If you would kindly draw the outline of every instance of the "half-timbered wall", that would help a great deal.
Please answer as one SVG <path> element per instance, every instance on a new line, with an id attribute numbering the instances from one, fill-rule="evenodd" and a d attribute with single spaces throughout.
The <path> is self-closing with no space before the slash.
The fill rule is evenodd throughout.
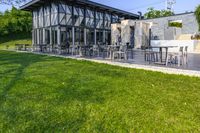
<path id="1" fill-rule="evenodd" d="M 123 18 L 118 16 L 118 15 L 103 11 L 77 5 L 69 4 L 59 1 L 61 2 L 54 2 L 43 5 L 40 7 L 33 10 L 33 44 L 36 45 L 49 44 L 52 46 L 57 46 L 69 44 L 72 45 L 93 45 L 97 43 L 103 44 L 104 43 L 110 44 L 111 40 L 110 41 L 111 31 L 111 23 L 115 23 L 119 22 Z"/>

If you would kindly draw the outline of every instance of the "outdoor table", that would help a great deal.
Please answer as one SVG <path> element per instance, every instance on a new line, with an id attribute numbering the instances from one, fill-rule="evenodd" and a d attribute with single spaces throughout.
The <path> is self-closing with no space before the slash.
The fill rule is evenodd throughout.
<path id="1" fill-rule="evenodd" d="M 168 52 L 169 48 L 175 48 L 179 46 L 150 46 L 149 49 L 156 48 L 160 49 L 159 50 L 160 56 L 160 62 L 154 62 L 157 64 L 165 65 L 167 60 Z M 165 61 L 163 61 L 163 51 L 166 51 L 165 56 Z"/>
<path id="2" fill-rule="evenodd" d="M 81 53 L 83 48 L 85 55 L 87 54 L 87 49 L 89 51 L 89 55 L 90 55 L 90 51 L 93 46 L 87 45 L 82 45 L 84 46 L 80 46 L 81 51 Z"/>
<path id="3" fill-rule="evenodd" d="M 26 51 L 28 47 L 29 49 L 30 45 L 31 44 L 15 44 L 16 51 L 17 50 L 25 50 Z"/>
<path id="4" fill-rule="evenodd" d="M 29 44 L 24 44 L 25 51 L 29 48 L 32 46 Z"/>

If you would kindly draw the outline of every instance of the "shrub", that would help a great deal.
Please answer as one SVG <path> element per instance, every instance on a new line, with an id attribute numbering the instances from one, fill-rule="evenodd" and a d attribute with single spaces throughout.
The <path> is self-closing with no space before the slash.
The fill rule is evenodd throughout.
<path id="1" fill-rule="evenodd" d="M 200 30 L 200 5 L 196 8 L 195 13 L 196 17 L 199 27 L 199 32 Z"/>

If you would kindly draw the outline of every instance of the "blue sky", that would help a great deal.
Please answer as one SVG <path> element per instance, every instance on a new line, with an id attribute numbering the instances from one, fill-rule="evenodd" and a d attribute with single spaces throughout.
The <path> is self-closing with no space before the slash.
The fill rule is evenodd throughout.
<path id="1" fill-rule="evenodd" d="M 165 9 L 165 0 L 92 0 L 96 2 L 97 2 L 110 6 L 114 7 L 127 11 L 131 12 L 136 13 L 139 11 L 142 11 L 144 13 L 148 7 L 154 7 L 156 9 Z M 176 0 L 176 5 L 175 3 L 174 9 L 175 13 L 182 13 L 186 11 L 194 11 L 194 10 L 199 3 L 200 5 L 200 0 Z M 11 8 L 10 6 L 2 5 L 0 5 L 0 10 L 1 12 Z"/>

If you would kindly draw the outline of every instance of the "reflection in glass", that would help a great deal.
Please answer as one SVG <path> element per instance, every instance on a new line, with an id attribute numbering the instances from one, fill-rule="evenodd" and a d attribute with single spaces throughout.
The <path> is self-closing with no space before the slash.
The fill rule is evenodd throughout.
<path id="1" fill-rule="evenodd" d="M 50 44 L 50 30 L 49 29 L 45 29 L 45 44 Z"/>
<path id="2" fill-rule="evenodd" d="M 97 44 L 102 45 L 103 43 L 103 30 L 96 30 L 96 40 Z"/>
<path id="3" fill-rule="evenodd" d="M 67 43 L 70 47 L 71 46 L 73 45 L 72 38 L 72 28 L 71 27 L 67 27 L 67 37 L 66 41 L 67 39 Z"/>
<path id="4" fill-rule="evenodd" d="M 94 11 L 87 9 L 86 12 L 86 26 L 92 28 L 94 27 Z"/>
<path id="5" fill-rule="evenodd" d="M 37 30 L 33 30 L 33 44 L 38 44 L 37 37 Z"/>
<path id="6" fill-rule="evenodd" d="M 105 42 L 107 45 L 111 45 L 111 31 L 105 31 Z"/>
<path id="7" fill-rule="evenodd" d="M 103 28 L 103 13 L 99 12 L 96 12 L 96 28 Z"/>
<path id="8" fill-rule="evenodd" d="M 79 45 L 78 46 L 82 45 L 83 47 L 84 43 L 84 29 L 82 28 L 75 28 L 75 45 Z"/>
<path id="9" fill-rule="evenodd" d="M 86 38 L 87 45 L 91 46 L 94 45 L 94 29 L 88 29 L 86 30 L 87 40 Z"/>
<path id="10" fill-rule="evenodd" d="M 61 27 L 60 34 L 61 48 L 65 48 L 67 45 L 67 35 L 66 28 L 65 27 Z"/>
<path id="11" fill-rule="evenodd" d="M 39 29 L 39 44 L 43 44 L 43 29 Z"/>
<path id="12" fill-rule="evenodd" d="M 53 27 L 52 30 L 52 42 L 53 46 L 57 45 L 57 31 L 56 27 Z"/>

